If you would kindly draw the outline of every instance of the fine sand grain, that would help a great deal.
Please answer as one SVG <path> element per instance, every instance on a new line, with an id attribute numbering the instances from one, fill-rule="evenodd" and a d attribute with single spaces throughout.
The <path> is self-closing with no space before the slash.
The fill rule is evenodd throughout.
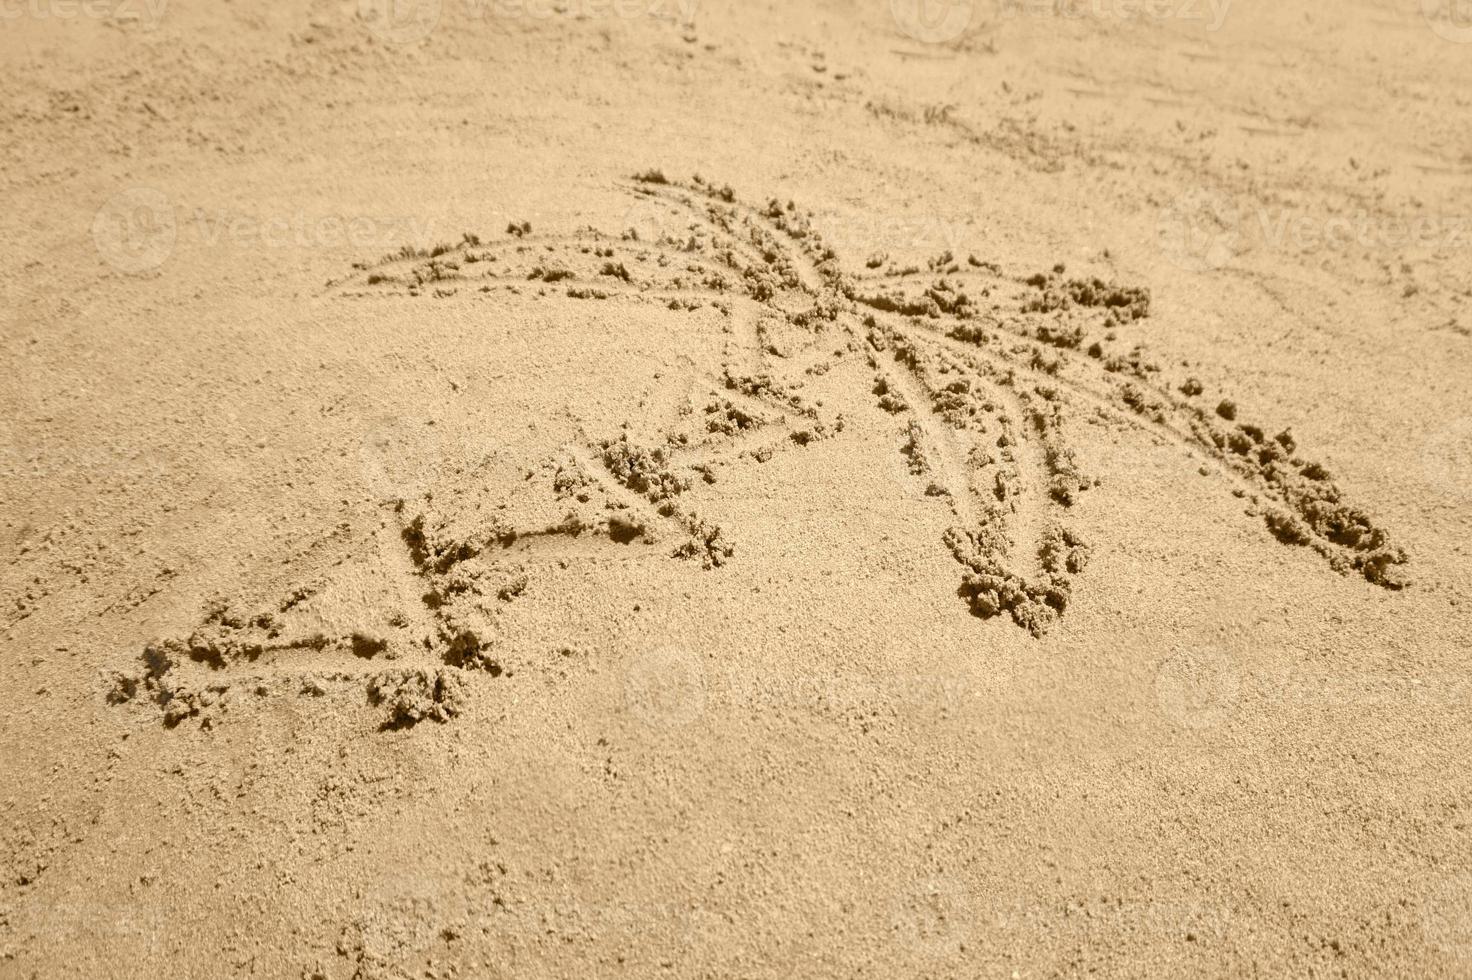
<path id="1" fill-rule="evenodd" d="M 752 6 L 716 0 L 359 0 L 270 4 L 30 0 L 0 7 L 5 191 L 0 307 L 0 977 L 1412 977 L 1472 977 L 1472 595 L 1472 16 L 1459 2 L 888 0 Z"/>

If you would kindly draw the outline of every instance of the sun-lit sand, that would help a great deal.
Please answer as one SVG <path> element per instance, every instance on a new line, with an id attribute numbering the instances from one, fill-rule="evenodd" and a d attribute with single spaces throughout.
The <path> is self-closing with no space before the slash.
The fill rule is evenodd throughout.
<path id="1" fill-rule="evenodd" d="M 30 0 L 0 9 L 6 201 L 0 403 L 0 774 L 0 977 L 669 977 L 1472 976 L 1472 700 L 1467 603 L 1472 547 L 1472 20 L 1455 4 L 931 0 L 755 6 L 705 0 L 417 0 L 251 5 L 154 0 Z"/>

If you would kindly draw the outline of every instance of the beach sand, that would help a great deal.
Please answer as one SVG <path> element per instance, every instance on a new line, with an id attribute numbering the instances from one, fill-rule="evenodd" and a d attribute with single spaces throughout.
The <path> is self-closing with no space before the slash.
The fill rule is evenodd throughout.
<path id="1" fill-rule="evenodd" d="M 0 977 L 635 977 L 1472 976 L 1472 675 L 1467 666 L 1472 499 L 1472 21 L 1432 4 L 1028 2 L 733 4 L 717 0 L 434 0 L 196 4 L 175 0 L 31 0 L 5 9 L 0 385 Z"/>

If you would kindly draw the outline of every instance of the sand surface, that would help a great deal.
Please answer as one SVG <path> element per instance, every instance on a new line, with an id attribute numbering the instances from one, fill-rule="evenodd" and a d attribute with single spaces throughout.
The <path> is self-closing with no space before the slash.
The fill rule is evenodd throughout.
<path id="1" fill-rule="evenodd" d="M 1456 3 L 1009 2 L 728 3 L 723 0 L 424 0 L 281 3 L 27 0 L 2 7 L 0 267 L 0 977 L 1472 977 L 1472 629 L 1472 21 Z"/>

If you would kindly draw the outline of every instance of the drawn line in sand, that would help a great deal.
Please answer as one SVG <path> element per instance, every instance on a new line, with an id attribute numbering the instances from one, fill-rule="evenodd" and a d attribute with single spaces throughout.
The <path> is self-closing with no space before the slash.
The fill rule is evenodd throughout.
<path id="1" fill-rule="evenodd" d="M 1349 504 L 1325 468 L 1300 456 L 1293 434 L 1237 420 L 1237 407 L 1190 377 L 1175 378 L 1120 336 L 1151 311 L 1149 290 L 1068 276 L 1063 266 L 1025 277 L 1010 276 L 994 263 L 942 253 L 922 266 L 900 266 L 876 255 L 859 274 L 845 270 L 805 211 L 774 200 L 756 208 L 700 178 L 678 184 L 651 170 L 627 185 L 640 213 L 662 216 L 614 236 L 588 228 L 567 236 L 536 234 L 522 223 L 494 242 L 473 235 L 428 251 L 405 249 L 327 285 L 327 295 L 346 300 L 455 297 L 477 303 L 516 293 L 637 304 L 719 317 L 727 326 L 722 375 L 698 378 L 689 401 L 655 441 L 582 439 L 527 472 L 527 490 L 565 510 L 565 518 L 548 526 L 519 527 L 500 518 L 468 528 L 435 516 L 429 502 L 399 499 L 396 512 L 410 576 L 433 598 L 410 666 L 356 656 L 354 636 L 300 636 L 268 619 L 214 616 L 191 638 L 149 646 L 140 673 L 119 679 L 116 700 L 152 699 L 171 723 L 206 713 L 208 692 L 227 675 L 254 678 L 258 665 L 329 660 L 360 668 L 332 675 L 362 685 L 387 709 L 389 726 L 449 717 L 458 712 L 465 675 L 498 674 L 496 616 L 484 613 L 506 581 L 534 574 L 537 562 L 681 559 L 710 570 L 739 559 L 739 543 L 690 505 L 692 487 L 715 482 L 722 467 L 756 464 L 843 434 L 846 420 L 808 392 L 836 358 L 868 358 L 875 411 L 891 415 L 904 469 L 947 514 L 948 527 L 938 542 L 959 564 L 957 594 L 981 618 L 1003 615 L 1040 637 L 1064 614 L 1090 554 L 1072 507 L 1096 482 L 1081 471 L 1067 436 L 1076 423 L 1103 424 L 1179 448 L 1240 499 L 1278 541 L 1314 550 L 1333 569 L 1388 589 L 1401 589 L 1407 556 L 1367 514 Z M 204 688 L 179 685 L 175 671 L 190 664 L 209 667 Z"/>

